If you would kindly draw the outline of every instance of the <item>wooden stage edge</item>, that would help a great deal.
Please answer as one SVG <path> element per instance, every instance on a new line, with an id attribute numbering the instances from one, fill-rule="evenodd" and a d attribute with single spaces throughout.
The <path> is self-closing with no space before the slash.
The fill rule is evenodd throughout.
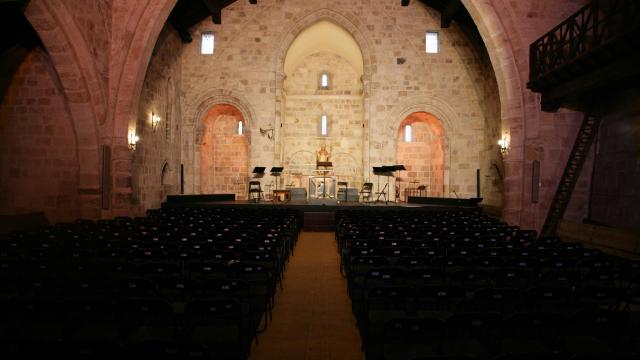
<path id="1" fill-rule="evenodd" d="M 193 199 L 176 197 L 170 199 L 162 204 L 162 208 L 199 207 L 227 207 L 250 208 L 259 208 L 263 209 L 274 208 L 287 208 L 305 212 L 334 212 L 338 210 L 390 210 L 413 209 L 438 211 L 462 209 L 476 209 L 481 208 L 475 204 L 471 205 L 455 200 L 463 200 L 461 199 L 450 199 L 454 201 L 448 203 L 442 200 L 438 203 L 391 202 L 338 202 L 334 200 L 295 200 L 284 202 L 261 201 L 257 202 L 245 200 L 212 200 L 208 201 L 202 198 Z"/>

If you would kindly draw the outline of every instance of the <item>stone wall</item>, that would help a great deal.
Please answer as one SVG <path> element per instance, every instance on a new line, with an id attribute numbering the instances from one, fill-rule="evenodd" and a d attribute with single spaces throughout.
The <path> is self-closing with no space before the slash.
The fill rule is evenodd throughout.
<path id="1" fill-rule="evenodd" d="M 620 104 L 610 108 L 609 113 L 603 118 L 595 145 L 597 153 L 593 175 L 593 184 L 590 219 L 596 222 L 636 232 L 640 231 L 640 120 L 640 103 L 636 94 L 620 98 Z"/>
<path id="2" fill-rule="evenodd" d="M 197 40 L 202 31 L 213 31 L 216 35 L 216 49 L 214 55 L 199 55 L 199 41 L 186 45 L 183 54 L 183 83 L 186 131 L 193 135 L 182 144 L 188 166 L 187 182 L 193 183 L 189 191 L 197 192 L 198 157 L 193 149 L 206 111 L 216 103 L 202 94 L 213 92 L 227 92 L 252 112 L 253 118 L 249 123 L 250 140 L 249 169 L 255 166 L 293 165 L 313 161 L 315 151 L 324 140 L 314 135 L 324 106 L 329 111 L 330 135 L 327 140 L 334 154 L 343 153 L 348 170 L 355 167 L 355 183 L 368 179 L 376 181 L 370 170 L 372 166 L 396 163 L 397 131 L 401 122 L 411 113 L 418 111 L 430 112 L 443 122 L 446 138 L 444 196 L 453 196 L 453 189 L 460 197 L 475 196 L 477 167 L 489 174 L 490 161 L 480 163 L 488 128 L 486 122 L 496 120 L 485 118 L 499 107 L 494 90 L 488 95 L 481 52 L 455 23 L 449 29 L 440 29 L 440 13 L 419 4 L 404 7 L 371 1 L 358 2 L 326 1 L 261 1 L 256 7 L 240 1 L 223 10 L 223 25 L 216 25 L 206 20 L 194 27 L 192 32 Z M 319 68 L 310 71 L 313 57 L 301 68 L 299 76 L 284 77 L 282 70 L 288 47 L 300 31 L 321 20 L 327 20 L 347 30 L 357 42 L 363 55 L 364 71 L 361 82 L 362 100 L 356 97 L 358 92 L 334 94 L 325 98 L 306 98 L 291 94 L 291 81 L 301 80 L 315 92 Z M 424 35 L 426 30 L 437 30 L 440 35 L 440 54 L 424 53 Z M 259 133 L 259 128 L 274 129 L 275 139 L 269 139 Z M 338 126 L 344 132 L 339 136 L 334 136 L 336 121 L 346 121 Z M 293 135 L 303 135 L 302 139 L 293 140 Z M 331 111 L 336 111 L 338 116 L 332 116 Z M 489 196 L 500 196 L 496 191 Z M 333 158 L 335 165 L 342 163 Z M 487 142 L 495 143 L 497 138 Z"/>
<path id="3" fill-rule="evenodd" d="M 178 35 L 172 27 L 166 26 L 157 42 L 151 62 L 148 69 L 142 91 L 139 111 L 135 130 L 140 138 L 136 149 L 133 153 L 133 191 L 131 200 L 136 208 L 136 213 L 141 214 L 148 208 L 158 208 L 167 195 L 176 194 L 180 191 L 181 133 L 182 112 L 180 102 L 181 66 L 181 60 L 180 56 L 182 45 Z M 116 166 L 116 172 L 126 173 L 127 161 L 121 161 Z M 154 130 L 151 121 L 152 114 L 158 115 L 161 120 Z"/>
<path id="4" fill-rule="evenodd" d="M 40 49 L 35 49 L 27 57 L 16 72 L 0 107 L 0 214 L 9 215 L 43 211 L 47 215 L 49 222 L 70 221 L 80 216 L 78 209 L 78 158 L 75 135 L 59 80 L 51 62 L 46 53 Z"/>
<path id="5" fill-rule="evenodd" d="M 301 186 L 305 183 L 305 175 L 313 175 L 316 168 L 316 153 L 324 144 L 330 153 L 330 160 L 333 164 L 333 173 L 339 181 L 347 181 L 350 187 L 360 188 L 363 182 L 362 163 L 363 133 L 363 110 L 362 83 L 355 69 L 346 61 L 338 55 L 327 52 L 319 52 L 306 57 L 285 80 L 285 114 L 281 133 L 283 166 L 288 170 L 282 180 L 286 183 L 297 182 L 299 174 L 303 174 L 300 178 Z M 324 70 L 329 72 L 330 88 L 325 90 L 319 89 L 319 77 Z M 324 113 L 327 117 L 327 136 L 321 135 L 321 118 Z"/>
<path id="6" fill-rule="evenodd" d="M 216 30 L 219 51 L 211 57 L 198 55 L 198 40 L 183 48 L 183 72 L 188 75 L 179 82 L 185 116 L 181 131 L 190 136 L 182 142 L 181 156 L 187 171 L 187 190 L 198 193 L 199 174 L 196 141 L 207 110 L 219 102 L 233 102 L 249 122 L 250 166 L 280 164 L 280 126 L 284 120 L 284 75 L 281 67 L 288 45 L 303 28 L 319 20 L 329 19 L 353 34 L 364 54 L 363 99 L 363 178 L 372 166 L 387 163 L 396 155 L 395 134 L 399 124 L 409 113 L 427 110 L 442 119 L 449 137 L 463 141 L 447 143 L 449 177 L 445 183 L 466 189 L 467 194 L 475 192 L 474 161 L 478 162 L 482 174 L 490 174 L 491 150 L 496 140 L 490 113 L 500 112 L 501 130 L 512 138 L 512 147 L 505 159 L 502 187 L 496 194 L 504 193 L 504 221 L 530 228 L 540 228 L 568 156 L 567 143 L 575 134 L 581 115 L 567 112 L 551 115 L 541 113 L 537 96 L 526 89 L 529 44 L 585 4 L 587 0 L 485 1 L 462 0 L 478 27 L 488 49 L 499 90 L 500 104 L 494 106 L 497 96 L 478 56 L 477 46 L 469 43 L 455 24 L 450 29 L 439 29 L 439 14 L 414 0 L 407 8 L 394 3 L 367 0 L 346 3 L 342 1 L 262 0 L 255 6 L 239 1 L 224 10 L 222 26 L 205 21 L 192 29 L 196 41 L 200 30 Z M 25 14 L 41 37 L 62 83 L 76 133 L 80 167 L 81 205 L 83 213 L 96 217 L 116 214 L 96 211 L 99 195 L 99 144 L 113 145 L 115 182 L 119 190 L 114 192 L 119 214 L 131 212 L 132 158 L 126 148 L 126 127 L 140 118 L 134 114 L 141 108 L 138 98 L 153 46 L 176 0 L 142 1 L 78 1 L 72 6 L 59 6 L 60 0 L 31 0 Z M 541 160 L 543 170 L 540 204 L 530 202 L 530 169 L 532 160 Z M 423 54 L 423 31 L 428 28 L 439 30 L 442 36 L 442 53 L 436 56 Z M 260 135 L 259 128 L 275 129 L 275 140 Z M 106 60 L 108 64 L 108 93 L 102 91 Z M 585 209 L 585 197 L 571 201 L 575 209 Z M 481 150 L 470 149 L 467 154 L 455 154 L 456 149 L 469 149 L 470 142 Z M 103 34 L 76 35 L 94 29 Z M 380 132 L 390 134 L 386 140 L 375 138 Z M 112 113 L 106 120 L 101 115 L 105 110 Z M 60 96 L 50 95 L 49 100 L 60 101 Z M 471 179 L 469 183 L 458 183 L 460 179 Z M 134 167 L 148 166 L 138 162 Z"/>
<path id="7" fill-rule="evenodd" d="M 502 210 L 504 202 L 503 196 L 504 186 L 504 167 L 503 158 L 500 152 L 497 142 L 503 135 L 501 129 L 501 110 L 499 93 L 495 75 L 489 57 L 484 48 L 480 58 L 483 77 L 479 78 L 477 86 L 481 86 L 484 97 L 480 104 L 483 112 L 485 134 L 481 156 L 480 189 L 480 195 L 483 199 L 482 204 L 487 205 Z"/>
<path id="8" fill-rule="evenodd" d="M 87 46 L 89 53 L 93 60 L 101 86 L 107 92 L 109 80 L 110 52 L 109 50 L 112 38 L 111 26 L 112 22 L 112 0 L 74 0 L 73 2 L 65 1 L 61 1 L 61 5 L 67 7 L 67 12 L 72 6 L 70 13 L 73 17 L 74 23 Z"/>

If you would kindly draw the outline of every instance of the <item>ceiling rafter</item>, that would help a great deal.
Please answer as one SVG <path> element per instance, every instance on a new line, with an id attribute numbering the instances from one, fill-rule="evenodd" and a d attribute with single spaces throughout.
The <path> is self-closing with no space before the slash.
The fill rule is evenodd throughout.
<path id="1" fill-rule="evenodd" d="M 168 21 L 176 30 L 184 43 L 189 43 L 193 40 L 189 29 L 209 16 L 214 24 L 222 24 L 222 10 L 238 0 L 179 0 L 170 14 Z M 256 0 L 247 0 L 250 4 L 255 5 L 259 2 Z"/>

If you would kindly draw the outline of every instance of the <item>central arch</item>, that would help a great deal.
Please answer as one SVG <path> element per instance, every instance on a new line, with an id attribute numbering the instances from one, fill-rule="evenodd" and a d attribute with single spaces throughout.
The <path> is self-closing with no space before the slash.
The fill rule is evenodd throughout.
<path id="1" fill-rule="evenodd" d="M 312 174 L 316 167 L 315 157 L 310 158 L 303 162 L 298 157 L 302 154 L 315 154 L 322 146 L 329 149 L 334 172 L 331 177 L 332 181 L 348 182 L 350 187 L 360 187 L 363 177 L 363 156 L 365 145 L 365 129 L 360 125 L 365 122 L 364 105 L 365 94 L 363 81 L 365 69 L 364 53 L 352 31 L 356 31 L 351 24 L 330 11 L 320 11 L 303 19 L 305 26 L 295 27 L 296 33 L 292 41 L 286 41 L 286 51 L 278 64 L 284 73 L 283 80 L 279 85 L 283 89 L 281 97 L 277 100 L 282 108 L 280 121 L 283 126 L 279 131 L 280 157 L 283 167 L 292 169 L 291 180 L 286 175 L 285 180 L 300 183 L 296 173 Z M 325 86 L 320 80 L 327 75 L 330 79 Z"/>

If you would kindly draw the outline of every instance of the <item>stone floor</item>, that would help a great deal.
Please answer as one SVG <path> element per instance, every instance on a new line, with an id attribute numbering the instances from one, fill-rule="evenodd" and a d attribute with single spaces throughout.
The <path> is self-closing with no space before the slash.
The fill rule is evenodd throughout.
<path id="1" fill-rule="evenodd" d="M 339 272 L 339 256 L 333 232 L 302 232 L 294 253 L 286 269 L 283 286 L 276 296 L 276 304 L 273 314 L 273 319 L 266 332 L 260 335 L 258 345 L 253 344 L 250 360 L 267 360 L 271 359 L 286 360 L 313 360 L 318 359 L 363 360 L 365 355 L 360 351 L 361 342 L 354 317 L 351 312 L 351 303 L 346 291 L 346 281 Z"/>

